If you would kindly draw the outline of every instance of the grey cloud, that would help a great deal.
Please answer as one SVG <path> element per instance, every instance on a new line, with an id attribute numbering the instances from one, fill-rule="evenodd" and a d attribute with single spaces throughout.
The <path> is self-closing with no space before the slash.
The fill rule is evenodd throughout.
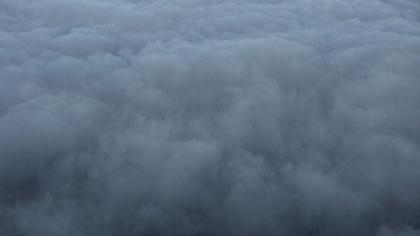
<path id="1" fill-rule="evenodd" d="M 245 0 L 152 0 L 0 0 L 0 234 L 16 236 L 81 235 L 339 235 L 418 236 L 420 228 L 420 108 L 420 4 L 415 0 Z"/>

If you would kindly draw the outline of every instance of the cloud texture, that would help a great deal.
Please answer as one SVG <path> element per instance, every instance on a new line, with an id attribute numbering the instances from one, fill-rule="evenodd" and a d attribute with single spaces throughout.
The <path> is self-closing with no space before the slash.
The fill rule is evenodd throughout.
<path id="1" fill-rule="evenodd" d="M 21 236 L 207 235 L 370 236 L 420 236 L 420 3 L 415 0 L 0 0 L 0 235 Z"/>

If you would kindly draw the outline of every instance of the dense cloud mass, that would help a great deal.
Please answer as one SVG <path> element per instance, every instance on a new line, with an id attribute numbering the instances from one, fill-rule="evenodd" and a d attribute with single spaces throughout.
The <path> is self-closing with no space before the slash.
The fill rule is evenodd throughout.
<path id="1" fill-rule="evenodd" d="M 416 0 L 0 0 L 0 236 L 118 236 L 161 235 L 238 236 L 271 235 L 302 236 L 420 236 L 420 2 Z"/>

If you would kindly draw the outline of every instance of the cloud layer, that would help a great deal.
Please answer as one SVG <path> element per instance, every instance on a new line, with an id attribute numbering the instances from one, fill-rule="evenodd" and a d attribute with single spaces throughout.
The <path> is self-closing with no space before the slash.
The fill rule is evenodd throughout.
<path id="1" fill-rule="evenodd" d="M 419 236 L 420 232 L 420 5 L 417 0 L 80 0 L 0 0 L 0 234 L 13 236 L 210 235 L 371 236 Z"/>

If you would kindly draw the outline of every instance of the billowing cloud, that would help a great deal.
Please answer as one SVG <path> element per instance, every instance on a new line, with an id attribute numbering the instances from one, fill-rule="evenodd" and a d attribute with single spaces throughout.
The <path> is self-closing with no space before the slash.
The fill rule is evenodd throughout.
<path id="1" fill-rule="evenodd" d="M 0 0 L 0 234 L 13 236 L 210 235 L 271 235 L 420 236 L 420 5 L 417 0 L 101 0 Z"/>

